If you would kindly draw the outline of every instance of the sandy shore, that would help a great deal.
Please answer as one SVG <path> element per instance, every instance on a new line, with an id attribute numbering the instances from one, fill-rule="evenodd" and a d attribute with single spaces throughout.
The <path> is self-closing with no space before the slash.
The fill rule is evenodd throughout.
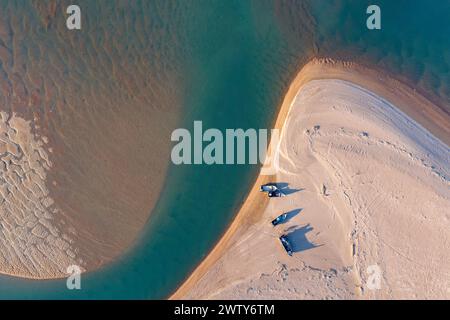
<path id="1" fill-rule="evenodd" d="M 448 245 L 450 236 L 447 226 L 450 218 L 445 210 L 450 204 L 448 147 L 450 136 L 448 116 L 437 107 L 405 85 L 377 72 L 349 64 L 330 61 L 313 61 L 301 70 L 289 89 L 280 110 L 275 127 L 283 129 L 279 146 L 276 150 L 281 156 L 276 176 L 259 176 L 246 201 L 228 230 L 213 250 L 171 298 L 281 299 L 370 298 L 448 298 L 450 294 Z M 258 191 L 259 184 L 274 180 L 285 183 L 290 191 L 288 197 L 270 200 Z M 283 233 L 288 235 L 293 243 L 295 252 L 292 258 L 286 255 L 277 238 Z M 289 221 L 277 228 L 270 226 L 270 220 L 283 212 L 289 212 Z"/>

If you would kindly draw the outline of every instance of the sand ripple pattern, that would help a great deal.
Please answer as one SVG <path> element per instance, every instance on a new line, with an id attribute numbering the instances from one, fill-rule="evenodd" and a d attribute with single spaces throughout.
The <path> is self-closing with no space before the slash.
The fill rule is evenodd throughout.
<path id="1" fill-rule="evenodd" d="M 132 245 L 148 220 L 157 200 L 163 184 L 170 157 L 170 134 L 178 121 L 181 91 L 183 87 L 178 75 L 186 73 L 179 68 L 186 65 L 179 56 L 189 56 L 188 52 L 182 50 L 185 46 L 185 36 L 189 31 L 178 32 L 178 25 L 157 22 L 184 20 L 184 5 L 170 2 L 126 1 L 106 3 L 99 1 L 80 0 L 76 3 L 82 8 L 82 31 L 71 31 L 66 28 L 66 8 L 73 2 L 66 0 L 32 1 L 0 1 L 0 111 L 5 113 L 5 117 L 21 118 L 28 122 L 32 133 L 48 139 L 47 150 L 52 149 L 54 153 L 44 152 L 43 145 L 30 147 L 28 143 L 38 143 L 31 138 L 19 145 L 24 155 L 17 154 L 18 159 L 26 159 L 27 145 L 35 165 L 31 172 L 25 164 L 19 163 L 24 171 L 4 167 L 11 181 L 17 178 L 16 171 L 26 181 L 40 181 L 33 188 L 35 199 L 29 200 L 24 195 L 32 192 L 22 184 L 13 194 L 24 213 L 16 208 L 11 223 L 3 222 L 3 215 L 11 216 L 11 198 L 0 207 L 4 244 L 0 242 L 0 272 L 39 278 L 61 276 L 69 262 L 79 262 L 78 257 L 82 258 L 85 270 L 95 270 L 116 258 Z M 24 176 L 25 172 L 36 175 L 35 180 Z M 4 130 L 9 131 L 14 122 L 9 121 Z M 14 231 L 18 225 L 24 230 Z M 79 248 L 78 253 L 69 246 Z M 8 182 L 8 188 L 14 185 Z"/>
<path id="2" fill-rule="evenodd" d="M 55 219 L 60 213 L 49 196 L 46 186 L 46 173 L 51 166 L 45 146 L 45 139 L 37 139 L 32 133 L 29 123 L 21 118 L 14 115 L 12 117 L 1 111 L 0 116 L 0 245 L 0 267 L 2 272 L 13 275 L 34 278 L 47 278 L 64 275 L 68 265 L 83 263 L 76 260 L 77 250 L 72 247 L 71 235 L 62 233 L 58 225 L 65 221 Z"/>

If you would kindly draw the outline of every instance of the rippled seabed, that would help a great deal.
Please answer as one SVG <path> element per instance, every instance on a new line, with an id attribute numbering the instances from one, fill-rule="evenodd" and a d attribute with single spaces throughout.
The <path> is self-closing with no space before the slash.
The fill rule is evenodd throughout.
<path id="1" fill-rule="evenodd" d="M 177 127 L 190 127 L 195 119 L 203 120 L 205 127 L 228 128 L 270 128 L 287 86 L 301 65 L 314 55 L 340 57 L 378 66 L 408 79 L 424 90 L 447 102 L 450 95 L 449 44 L 445 38 L 450 28 L 447 18 L 450 11 L 449 2 L 443 1 L 431 8 L 425 1 L 379 1 L 383 14 L 383 33 L 369 33 L 365 28 L 365 8 L 371 3 L 363 1 L 237 1 L 78 1 L 83 13 L 83 32 L 68 32 L 65 28 L 64 11 L 69 1 L 0 1 L 1 110 L 32 120 L 33 129 L 48 138 L 54 150 L 51 159 L 54 165 L 49 173 L 50 193 L 71 223 L 79 228 L 80 244 L 93 264 L 99 263 L 95 251 L 99 246 L 110 254 L 103 259 L 111 259 L 134 240 L 135 245 L 113 264 L 82 277 L 82 291 L 67 291 L 64 281 L 33 281 L 2 276 L 0 280 L 0 298 L 163 298 L 176 288 L 215 243 L 237 210 L 257 173 L 257 167 L 241 166 L 170 166 L 166 176 L 170 147 L 170 132 Z M 147 218 L 153 206 L 150 199 L 164 182 L 162 194 L 147 223 Z M 133 236 L 145 223 L 145 229 L 136 241 Z"/>

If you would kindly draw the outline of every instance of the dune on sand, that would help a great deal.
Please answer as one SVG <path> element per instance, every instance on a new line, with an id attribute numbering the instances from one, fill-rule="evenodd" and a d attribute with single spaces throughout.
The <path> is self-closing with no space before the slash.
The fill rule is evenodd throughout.
<path id="1" fill-rule="evenodd" d="M 448 144 L 450 136 L 448 116 L 402 84 L 376 76 L 374 72 L 336 63 L 313 61 L 301 71 L 291 86 L 282 106 L 275 127 L 282 129 L 279 143 L 270 147 L 279 156 L 275 176 L 259 176 L 246 201 L 231 226 L 213 250 L 179 289 L 172 295 L 172 299 L 303 299 L 450 298 L 450 230 L 448 226 L 450 222 L 450 158 Z M 287 196 L 268 200 L 265 195 L 258 191 L 259 185 L 268 181 L 277 181 L 284 186 Z M 282 234 L 286 234 L 292 243 L 294 252 L 292 258 L 286 254 L 278 238 Z M 283 212 L 288 212 L 288 221 L 274 228 L 269 221 Z"/>

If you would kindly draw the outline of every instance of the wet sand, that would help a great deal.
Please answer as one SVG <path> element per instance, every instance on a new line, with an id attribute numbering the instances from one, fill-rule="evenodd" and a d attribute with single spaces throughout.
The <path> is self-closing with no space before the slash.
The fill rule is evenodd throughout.
<path id="1" fill-rule="evenodd" d="M 450 144 L 449 116 L 406 85 L 377 72 L 351 64 L 325 60 L 314 60 L 304 67 L 293 82 L 286 95 L 274 128 L 283 128 L 282 141 L 279 151 L 282 157 L 276 176 L 259 176 L 246 201 L 228 230 L 209 255 L 173 295 L 171 299 L 247 298 L 251 299 L 398 298 L 448 298 L 446 275 L 448 257 L 445 244 L 449 237 L 444 225 L 449 218 L 445 213 L 450 198 L 448 192 L 448 147 L 434 137 Z M 269 200 L 259 192 L 259 185 L 274 180 L 289 183 L 289 187 L 298 190 L 287 197 Z M 382 271 L 381 290 L 369 290 L 367 268 L 374 265 Z M 277 238 L 283 232 L 291 236 L 298 250 L 291 259 L 285 254 Z M 294 215 L 287 224 L 275 230 L 270 225 L 270 220 L 286 210 Z M 296 96 L 304 90 L 302 106 L 289 117 Z M 384 98 L 422 126 L 416 127 L 406 116 L 378 97 Z M 423 259 L 431 261 L 426 269 Z M 426 229 L 426 240 L 420 235 Z"/>

